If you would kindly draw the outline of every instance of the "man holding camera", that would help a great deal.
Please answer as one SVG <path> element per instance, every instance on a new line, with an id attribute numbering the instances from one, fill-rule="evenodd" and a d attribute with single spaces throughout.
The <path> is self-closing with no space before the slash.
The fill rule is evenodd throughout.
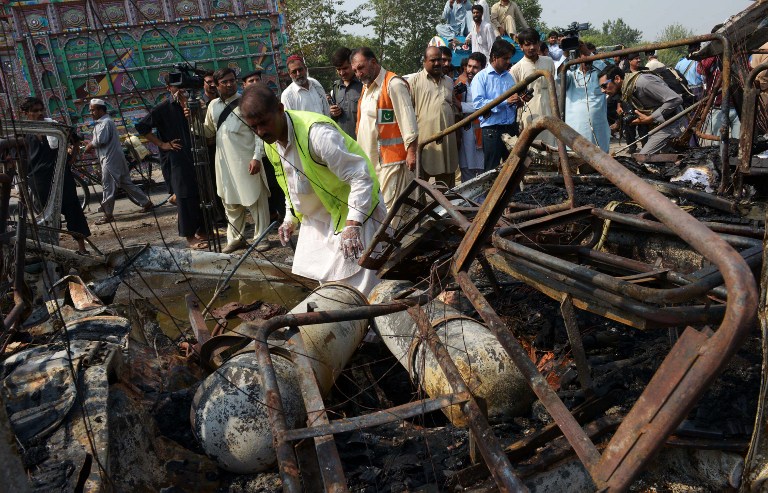
<path id="1" fill-rule="evenodd" d="M 622 100 L 630 104 L 634 111 L 624 116 L 624 123 L 631 125 L 654 125 L 662 123 L 677 115 L 682 109 L 682 97 L 669 88 L 665 82 L 657 75 L 646 72 L 637 72 L 626 75 L 618 66 L 608 66 L 599 73 L 599 81 L 602 92 L 609 96 L 620 94 Z M 686 125 L 686 121 L 681 121 L 664 128 L 648 138 L 647 143 L 640 149 L 640 154 L 652 154 L 661 152 L 666 148 L 670 140 L 680 134 L 682 126 Z"/>
<path id="2" fill-rule="evenodd" d="M 443 74 L 441 53 L 438 47 L 431 46 L 426 49 L 422 70 L 411 79 L 412 97 L 414 105 L 418 127 L 422 135 L 429 136 L 439 133 L 455 123 L 455 112 L 452 80 Z M 432 142 L 423 148 L 421 163 L 421 177 L 435 177 L 436 181 L 443 182 L 451 189 L 455 184 L 455 172 L 458 166 L 458 153 L 456 137 L 456 133 L 451 133 L 438 142 Z"/>

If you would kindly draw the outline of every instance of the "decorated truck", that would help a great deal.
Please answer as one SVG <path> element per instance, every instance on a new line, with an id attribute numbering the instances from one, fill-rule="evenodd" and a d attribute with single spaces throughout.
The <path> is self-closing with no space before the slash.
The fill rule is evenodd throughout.
<path id="1" fill-rule="evenodd" d="M 94 97 L 104 99 L 117 123 L 130 132 L 134 123 L 166 95 L 164 77 L 181 63 L 212 70 L 229 66 L 239 74 L 257 70 L 263 70 L 263 80 L 278 91 L 286 77 L 284 48 L 286 36 L 282 6 L 275 0 L 28 0 L 13 1 L 0 0 L 0 109 L 7 115 L 18 115 L 18 102 L 27 95 L 35 95 L 44 100 L 49 115 L 61 122 L 85 128 L 90 121 L 87 102 Z"/>

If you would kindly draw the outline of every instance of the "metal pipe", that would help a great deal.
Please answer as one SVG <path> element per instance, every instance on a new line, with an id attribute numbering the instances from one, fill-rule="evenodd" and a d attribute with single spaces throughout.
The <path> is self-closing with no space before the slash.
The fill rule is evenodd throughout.
<path id="1" fill-rule="evenodd" d="M 491 422 L 522 415 L 528 411 L 533 398 L 524 378 L 506 353 L 497 351 L 498 342 L 490 331 L 480 323 L 463 315 L 457 310 L 437 300 L 432 300 L 424 308 L 435 331 L 446 348 L 451 358 L 461 370 L 461 378 L 470 385 L 472 394 L 486 403 L 487 415 Z M 428 349 L 419 335 L 419 329 L 415 320 L 404 311 L 375 318 L 375 329 L 389 350 L 409 373 L 414 381 L 431 397 L 436 397 L 450 392 L 452 387 L 445 374 L 441 371 L 438 359 Z M 397 295 L 412 289 L 413 284 L 407 281 L 383 281 L 373 289 L 369 297 L 372 304 L 387 303 L 397 299 Z M 455 426 L 467 427 L 468 422 L 458 405 L 442 410 Z"/>
<path id="2" fill-rule="evenodd" d="M 737 172 L 738 177 L 737 179 L 740 183 L 744 175 L 748 173 L 751 167 L 752 152 L 752 148 L 754 141 L 754 131 L 756 123 L 758 101 L 761 90 L 755 83 L 758 75 L 768 69 L 768 61 L 754 68 L 748 75 L 744 85 L 744 100 L 743 98 L 741 119 L 742 129 L 739 144 L 739 150 L 740 162 Z"/>
<path id="3" fill-rule="evenodd" d="M 256 351 L 237 355 L 204 380 L 196 393 L 191 412 L 192 427 L 205 452 L 216 460 L 224 469 L 240 473 L 258 472 L 272 467 L 277 456 L 281 476 L 288 491 L 301 491 L 298 475 L 298 465 L 290 442 L 279 439 L 288 429 L 299 423 L 305 413 L 296 367 L 290 359 L 290 346 L 284 338 L 301 337 L 321 394 L 326 393 L 364 336 L 371 317 L 407 308 L 408 304 L 404 302 L 380 306 L 369 306 L 366 299 L 355 289 L 341 284 L 332 284 L 319 287 L 289 313 L 255 324 L 241 324 L 234 332 L 255 339 Z M 300 334 L 287 333 L 269 337 L 273 332 L 286 327 L 300 327 Z"/>
<path id="4" fill-rule="evenodd" d="M 757 294 L 753 276 L 744 259 L 721 238 L 664 197 L 649 184 L 640 179 L 562 122 L 543 116 L 523 132 L 511 154 L 514 158 L 500 173 L 453 259 L 452 270 L 456 280 L 523 373 L 530 379 L 532 387 L 560 427 L 595 480 L 598 488 L 625 490 L 645 463 L 652 458 L 715 377 L 725 366 L 751 328 L 757 304 Z M 729 295 L 722 324 L 715 332 L 698 332 L 689 327 L 680 337 L 635 405 L 624 420 L 601 457 L 587 437 L 549 386 L 542 387 L 543 379 L 517 342 L 506 334 L 508 330 L 469 278 L 467 271 L 482 246 L 492 234 L 510 195 L 522 178 L 520 161 L 538 133 L 547 129 L 572 149 L 595 169 L 676 233 L 683 240 L 720 269 Z"/>

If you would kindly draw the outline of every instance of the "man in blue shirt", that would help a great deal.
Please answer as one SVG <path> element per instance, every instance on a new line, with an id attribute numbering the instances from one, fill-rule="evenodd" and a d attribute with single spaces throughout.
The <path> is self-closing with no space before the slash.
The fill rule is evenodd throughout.
<path id="1" fill-rule="evenodd" d="M 698 61 L 688 59 L 689 55 L 700 50 L 700 43 L 695 43 L 688 46 L 688 55 L 684 57 L 675 65 L 675 69 L 679 71 L 687 80 L 689 88 L 696 98 L 697 100 L 700 99 L 703 93 L 703 89 L 704 79 L 702 75 L 697 72 Z"/>
<path id="2" fill-rule="evenodd" d="M 508 71 L 511 65 L 510 61 L 515 52 L 514 46 L 498 37 L 491 48 L 489 65 L 474 77 L 471 84 L 472 101 L 474 108 L 478 110 L 515 85 L 514 79 Z M 486 171 L 496 168 L 500 163 L 508 157 L 509 153 L 501 138 L 503 134 L 517 135 L 517 105 L 520 99 L 518 95 L 514 94 L 505 101 L 493 108 L 487 113 L 480 117 L 484 158 L 484 167 Z"/>

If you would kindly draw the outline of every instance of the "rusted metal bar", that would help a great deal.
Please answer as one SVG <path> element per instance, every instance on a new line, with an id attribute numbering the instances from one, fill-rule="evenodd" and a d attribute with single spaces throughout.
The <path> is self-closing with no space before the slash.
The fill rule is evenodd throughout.
<path id="1" fill-rule="evenodd" d="M 572 301 L 572 295 L 566 295 L 560 306 L 561 312 L 571 346 L 573 357 L 577 368 L 579 381 L 583 390 L 591 390 L 592 386 L 592 382 L 590 368 L 586 355 L 576 319 L 576 316 Z"/>
<path id="2" fill-rule="evenodd" d="M 753 276 L 743 258 L 717 235 L 665 198 L 650 185 L 640 179 L 563 123 L 552 118 L 542 117 L 524 131 L 511 155 L 519 160 L 539 132 L 547 129 L 590 164 L 593 168 L 671 229 L 683 240 L 720 269 L 729 294 L 723 321 L 717 331 L 704 333 L 688 328 L 678 340 L 611 440 L 602 457 L 546 382 L 542 388 L 542 377 L 528 359 L 519 357 L 522 350 L 516 342 L 510 341 L 506 327 L 471 281 L 467 271 L 480 245 L 491 235 L 510 193 L 504 190 L 520 183 L 520 162 L 513 161 L 505 166 L 454 257 L 453 268 L 454 277 L 470 300 L 524 374 L 530 379 L 531 386 L 560 427 L 593 477 L 598 487 L 613 491 L 625 490 L 642 468 L 655 454 L 715 377 L 722 370 L 750 330 L 754 320 L 757 297 Z M 730 56 L 729 46 L 724 47 Z"/>
<path id="3" fill-rule="evenodd" d="M 278 461 L 280 476 L 283 482 L 283 489 L 288 493 L 302 493 L 298 462 L 290 442 L 283 439 L 288 429 L 277 380 L 267 340 L 270 334 L 282 328 L 331 322 L 366 319 L 406 309 L 409 304 L 405 301 L 383 305 L 357 307 L 346 310 L 320 311 L 301 313 L 291 313 L 256 323 L 242 324 L 239 329 L 242 334 L 255 339 L 255 352 L 259 366 L 268 414 Z"/>
<path id="4" fill-rule="evenodd" d="M 398 406 L 360 416 L 347 418 L 333 421 L 327 424 L 314 425 L 308 428 L 292 429 L 284 432 L 281 438 L 287 441 L 295 441 L 323 435 L 337 434 L 385 424 L 402 420 L 464 403 L 471 398 L 471 393 L 459 392 L 432 398 L 419 400 Z"/>
<path id="5" fill-rule="evenodd" d="M 697 111 L 689 121 L 686 131 L 672 140 L 678 146 L 682 147 L 687 146 L 692 135 L 702 138 L 719 141 L 721 138 L 702 133 L 702 128 L 705 123 L 713 105 L 717 94 L 721 88 L 722 79 L 721 74 L 717 74 L 712 87 L 708 94 L 703 107 L 699 107 L 700 111 Z"/>
<path id="6" fill-rule="evenodd" d="M 649 130 L 645 136 L 639 138 L 633 142 L 626 145 L 612 152 L 612 154 L 615 155 L 625 150 L 641 141 L 643 139 L 651 136 L 666 128 L 689 114 L 700 106 L 701 102 L 700 100 L 682 111 Z"/>
<path id="7" fill-rule="evenodd" d="M 664 194 L 691 201 L 715 209 L 736 214 L 740 214 L 739 205 L 736 201 L 698 190 L 680 186 L 674 183 L 664 182 L 647 179 L 643 179 L 645 182 L 650 184 L 659 191 Z M 605 177 L 597 175 L 578 175 L 573 177 L 575 183 L 582 184 L 593 184 L 598 185 L 611 183 Z M 545 176 L 529 175 L 524 177 L 523 184 L 546 183 L 562 183 L 561 176 Z"/>
<path id="8" fill-rule="evenodd" d="M 492 431 L 483 413 L 475 400 L 471 399 L 461 405 L 462 412 L 466 415 L 470 427 L 476 438 L 475 442 L 500 491 L 505 492 L 519 492 L 528 491 L 524 484 L 515 476 L 510 462 Z M 420 337 L 427 342 L 428 346 L 435 356 L 453 391 L 460 393 L 470 392 L 458 369 L 434 330 L 425 312 L 419 306 L 409 308 L 408 312 L 417 324 Z"/>
<path id="9" fill-rule="evenodd" d="M 528 380 L 529 384 L 569 441 L 581 460 L 589 470 L 597 466 L 600 456 L 596 448 L 581 428 L 579 424 L 541 374 L 526 352 L 501 319 L 492 308 L 487 300 L 472 282 L 466 271 L 455 272 L 455 279 L 465 294 L 517 366 Z"/>
<path id="10" fill-rule="evenodd" d="M 720 147 L 721 167 L 721 182 L 719 193 L 724 193 L 730 183 L 730 167 L 728 151 L 729 144 L 730 120 L 729 114 L 730 106 L 729 92 L 730 88 L 732 48 L 729 40 L 723 34 L 711 33 L 672 41 L 648 44 L 611 52 L 600 53 L 567 61 L 559 67 L 560 75 L 560 103 L 561 113 L 564 113 L 565 105 L 566 79 L 563 75 L 570 66 L 618 56 L 670 48 L 708 41 L 719 41 L 723 47 L 723 54 L 722 84 L 721 91 L 722 95 L 721 110 L 724 115 L 724 121 L 720 131 L 721 142 Z"/>
<path id="11" fill-rule="evenodd" d="M 740 193 L 742 180 L 744 175 L 749 173 L 751 166 L 752 154 L 752 148 L 754 141 L 754 133 L 758 111 L 758 103 L 761 90 L 755 83 L 758 75 L 768 69 L 768 62 L 756 66 L 749 74 L 744 85 L 744 92 L 741 117 L 741 133 L 739 143 L 739 149 L 740 163 L 737 169 L 736 180 L 738 188 L 737 193 Z"/>
<path id="12" fill-rule="evenodd" d="M 296 366 L 299 383 L 307 414 L 307 426 L 312 428 L 316 424 L 325 425 L 329 423 L 321 393 L 318 387 L 313 370 L 303 339 L 300 334 L 298 328 L 294 328 L 297 335 L 289 340 L 289 344 L 293 346 L 291 357 Z M 314 436 L 315 449 L 326 493 L 344 493 L 348 491 L 341 460 L 332 435 Z"/>
<path id="13" fill-rule="evenodd" d="M 201 347 L 212 338 L 204 318 L 200 310 L 200 306 L 195 296 L 190 293 L 185 296 L 185 298 L 191 326 L 195 335 L 197 342 L 194 347 L 197 354 L 200 354 Z"/>

